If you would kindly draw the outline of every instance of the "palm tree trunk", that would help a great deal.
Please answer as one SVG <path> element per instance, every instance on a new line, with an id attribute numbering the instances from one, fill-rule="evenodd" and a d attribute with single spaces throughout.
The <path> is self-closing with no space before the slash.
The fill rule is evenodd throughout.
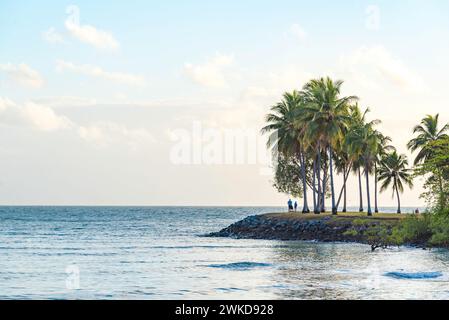
<path id="1" fill-rule="evenodd" d="M 332 203 L 332 213 L 333 215 L 337 215 L 337 211 L 335 197 L 334 183 L 333 174 L 333 165 L 332 152 L 332 148 L 333 147 L 329 146 L 329 150 L 330 170 L 330 181 L 331 185 Z"/>
<path id="2" fill-rule="evenodd" d="M 313 163 L 313 184 L 312 191 L 313 195 L 314 213 L 317 213 L 317 200 L 316 193 L 317 195 L 316 188 L 316 158 L 314 158 Z"/>
<path id="3" fill-rule="evenodd" d="M 377 163 L 375 163 L 375 213 L 377 213 L 379 212 L 378 205 L 378 187 L 377 170 Z"/>
<path id="4" fill-rule="evenodd" d="M 327 170 L 323 170 L 324 172 L 323 171 L 322 189 L 321 204 L 320 209 L 323 214 L 326 210 L 325 206 L 326 194 L 326 188 L 328 179 L 327 176 Z M 325 168 L 327 169 L 326 166 Z"/>
<path id="5" fill-rule="evenodd" d="M 360 166 L 358 169 L 359 191 L 359 197 L 360 201 L 359 212 L 363 212 L 364 210 L 363 206 L 363 202 L 362 185 L 361 177 Z"/>
<path id="6" fill-rule="evenodd" d="M 395 183 L 394 187 L 396 191 L 398 204 L 398 208 L 397 213 L 400 214 L 401 214 L 401 205 L 400 196 L 397 185 L 396 178 L 395 179 Z"/>
<path id="7" fill-rule="evenodd" d="M 346 185 L 348 177 L 349 177 L 351 165 L 344 167 L 344 171 L 343 173 L 344 177 L 343 185 L 340 192 L 336 206 L 338 208 L 340 205 L 341 199 L 344 193 L 345 197 L 345 205 L 346 203 Z"/>
<path id="8" fill-rule="evenodd" d="M 346 181 L 344 184 L 344 203 L 342 212 L 346 213 L 347 211 L 347 190 Z"/>
<path id="9" fill-rule="evenodd" d="M 321 190 L 321 155 L 319 149 L 320 149 L 318 146 L 317 163 L 317 173 L 318 191 L 317 212 L 314 213 L 319 214 L 321 211 L 321 195 L 322 197 Z"/>
<path id="10" fill-rule="evenodd" d="M 371 203 L 369 185 L 369 176 L 368 167 L 367 165 L 365 169 L 366 181 L 366 186 L 367 198 L 368 212 L 368 216 L 372 216 Z"/>
<path id="11" fill-rule="evenodd" d="M 300 155 L 301 169 L 302 174 L 303 190 L 304 203 L 302 213 L 309 213 L 310 211 L 308 206 L 307 195 L 307 191 L 306 172 L 304 155 L 301 151 Z"/>

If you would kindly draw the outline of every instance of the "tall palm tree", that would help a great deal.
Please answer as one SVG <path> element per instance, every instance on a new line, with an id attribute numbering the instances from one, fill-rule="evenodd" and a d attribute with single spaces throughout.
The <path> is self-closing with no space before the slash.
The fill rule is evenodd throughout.
<path id="1" fill-rule="evenodd" d="M 364 171 L 366 182 L 366 187 L 368 211 L 368 216 L 372 216 L 371 201 L 369 185 L 369 174 L 372 172 L 375 159 L 379 146 L 378 135 L 377 131 L 373 129 L 373 123 L 368 123 L 362 126 L 357 127 L 350 131 L 346 137 L 351 153 L 359 157 L 360 164 L 363 164 Z M 359 168 L 359 180 L 361 180 L 360 167 Z"/>
<path id="2" fill-rule="evenodd" d="M 390 153 L 383 156 L 379 170 L 379 181 L 382 182 L 380 191 L 382 192 L 388 189 L 392 184 L 393 188 L 393 198 L 396 193 L 398 204 L 398 208 L 397 213 L 400 214 L 401 212 L 401 206 L 400 195 L 404 190 L 404 184 L 408 185 L 411 189 L 413 186 L 413 180 L 411 171 L 408 167 L 408 161 L 405 155 L 400 155 L 395 151 Z"/>
<path id="3" fill-rule="evenodd" d="M 393 140 L 388 136 L 383 135 L 381 132 L 377 131 L 377 136 L 379 143 L 379 147 L 374 164 L 375 185 L 375 189 L 374 193 L 375 197 L 375 213 L 379 213 L 378 202 L 378 166 L 381 162 L 385 155 L 389 152 L 396 151 L 396 148 L 390 144 Z"/>
<path id="4" fill-rule="evenodd" d="M 301 174 L 303 186 L 303 196 L 304 200 L 303 213 L 307 213 L 310 212 L 307 200 L 306 163 L 304 153 L 305 149 L 302 143 L 304 130 L 299 127 L 297 121 L 301 106 L 302 100 L 301 95 L 298 91 L 294 91 L 291 93 L 284 93 L 282 101 L 271 107 L 271 113 L 266 116 L 266 121 L 268 124 L 262 129 L 262 133 L 271 133 L 267 144 L 268 148 L 272 149 L 274 153 L 279 152 L 289 156 L 296 156 L 299 158 L 301 165 Z"/>
<path id="5" fill-rule="evenodd" d="M 443 128 L 439 129 L 439 114 L 434 115 L 436 116 L 428 115 L 422 119 L 421 124 L 414 127 L 413 134 L 417 134 L 419 135 L 408 142 L 407 146 L 412 152 L 419 151 L 414 161 L 414 165 L 421 163 L 430 157 L 432 153 L 432 148 L 428 148 L 430 143 L 448 137 L 446 133 L 449 129 L 449 124 L 445 124 Z"/>
<path id="6" fill-rule="evenodd" d="M 358 179 L 359 193 L 359 213 L 364 211 L 363 201 L 362 178 L 362 170 L 365 166 L 365 162 L 363 158 L 363 137 L 361 135 L 367 127 L 373 127 L 379 123 L 379 120 L 374 120 L 368 123 L 366 121 L 366 116 L 371 109 L 367 108 L 363 111 L 357 103 L 349 107 L 350 119 L 350 126 L 345 136 L 346 151 L 347 149 L 351 160 L 349 170 L 352 169 L 353 173 L 357 175 Z"/>
<path id="7" fill-rule="evenodd" d="M 324 207 L 325 190 L 320 190 L 325 188 L 325 182 L 322 189 L 320 183 L 321 151 L 328 155 L 330 176 L 330 184 L 332 200 L 332 214 L 337 214 L 334 183 L 333 160 L 333 148 L 343 136 L 344 128 L 349 124 L 348 107 L 351 102 L 357 100 L 356 96 L 340 97 L 341 88 L 343 81 L 334 81 L 328 77 L 312 80 L 304 86 L 303 90 L 305 106 L 301 121 L 307 124 L 305 135 L 309 140 L 313 138 L 316 142 L 316 149 L 318 165 L 318 187 L 319 199 L 318 203 Z"/>

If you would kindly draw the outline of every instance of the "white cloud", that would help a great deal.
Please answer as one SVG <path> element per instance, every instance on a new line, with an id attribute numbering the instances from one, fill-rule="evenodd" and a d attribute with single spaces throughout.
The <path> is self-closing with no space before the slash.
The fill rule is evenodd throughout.
<path id="1" fill-rule="evenodd" d="M 152 134 L 143 128 L 129 128 L 123 125 L 111 122 L 103 121 L 104 122 L 99 122 L 86 126 L 81 126 L 78 128 L 78 132 L 81 138 L 91 143 L 101 146 L 107 146 L 119 142 L 124 143 L 133 148 L 137 147 L 144 144 L 151 144 L 156 141 Z"/>
<path id="2" fill-rule="evenodd" d="M 47 106 L 52 107 L 71 107 L 88 106 L 97 105 L 97 100 L 92 98 L 88 98 L 73 96 L 47 96 L 49 97 L 44 97 L 32 99 L 33 102 Z"/>
<path id="3" fill-rule="evenodd" d="M 198 65 L 194 65 L 189 63 L 185 64 L 184 69 L 184 73 L 191 79 L 195 82 L 199 84 L 207 87 L 222 88 L 228 85 L 225 75 L 225 68 L 229 66 L 233 63 L 234 59 L 233 55 L 225 55 L 217 53 L 214 57 L 205 63 Z"/>
<path id="4" fill-rule="evenodd" d="M 86 142 L 99 146 L 109 146 L 117 143 L 126 145 L 132 148 L 137 148 L 142 145 L 155 143 L 157 141 L 150 132 L 144 128 L 130 128 L 124 125 L 108 121 L 102 121 L 84 125 L 79 124 L 73 121 L 66 116 L 57 114 L 52 108 L 31 102 L 27 102 L 23 105 L 19 105 L 9 99 L 0 97 L 0 124 L 19 126 L 31 128 L 38 131 L 51 132 L 62 130 L 67 130 L 75 134 Z"/>
<path id="5" fill-rule="evenodd" d="M 290 30 L 289 30 L 291 35 L 298 40 L 302 42 L 303 41 L 307 38 L 307 33 L 302 26 L 296 23 L 291 25 Z"/>
<path id="6" fill-rule="evenodd" d="M 28 87 L 35 88 L 39 88 L 43 86 L 44 82 L 43 78 L 41 76 L 38 72 L 27 65 L 23 63 L 16 65 L 9 63 L 5 64 L 0 64 L 0 72 L 4 72 L 10 79 L 23 86 Z"/>
<path id="7" fill-rule="evenodd" d="M 73 124 L 66 116 L 57 115 L 54 110 L 46 106 L 40 105 L 32 102 L 28 102 L 23 105 L 19 105 L 8 99 L 0 97 L 0 123 L 12 125 L 19 125 L 28 126 L 34 129 L 42 131 L 54 131 L 73 128 Z"/>
<path id="8" fill-rule="evenodd" d="M 342 57 L 340 62 L 344 72 L 346 72 L 357 81 L 369 88 L 379 88 L 386 82 L 390 85 L 411 92 L 426 92 L 428 88 L 422 78 L 413 70 L 406 66 L 404 62 L 393 56 L 384 46 L 373 46 L 369 47 L 363 47 L 359 48 L 350 54 Z"/>
<path id="9" fill-rule="evenodd" d="M 44 40 L 50 43 L 65 43 L 64 37 L 52 27 L 46 31 L 42 33 L 42 36 Z"/>
<path id="10" fill-rule="evenodd" d="M 68 129 L 72 127 L 72 123 L 67 117 L 58 115 L 51 108 L 33 103 L 29 102 L 24 105 L 21 111 L 22 117 L 36 128 L 43 131 L 55 131 L 63 129 Z"/>
<path id="11" fill-rule="evenodd" d="M 80 74 L 93 77 L 102 78 L 111 81 L 115 82 L 129 85 L 134 86 L 145 86 L 146 82 L 145 78 L 141 76 L 127 73 L 116 72 L 112 72 L 106 71 L 101 68 L 97 66 L 91 65 L 79 65 L 69 62 L 59 60 L 56 64 L 58 71 L 69 71 Z"/>
<path id="12" fill-rule="evenodd" d="M 65 22 L 65 26 L 72 36 L 76 38 L 80 41 L 91 45 L 99 49 L 110 49 L 115 50 L 119 48 L 119 42 L 115 39 L 111 33 L 101 30 L 89 25 L 81 25 L 78 23 L 76 23 L 69 18 Z"/>

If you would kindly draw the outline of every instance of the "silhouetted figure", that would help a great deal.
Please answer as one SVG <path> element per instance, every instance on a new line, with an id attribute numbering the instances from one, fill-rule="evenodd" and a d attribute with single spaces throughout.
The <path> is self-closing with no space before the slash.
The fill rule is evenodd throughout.
<path id="1" fill-rule="evenodd" d="M 293 211 L 293 203 L 291 199 L 289 199 L 288 202 L 288 210 L 289 212 Z"/>

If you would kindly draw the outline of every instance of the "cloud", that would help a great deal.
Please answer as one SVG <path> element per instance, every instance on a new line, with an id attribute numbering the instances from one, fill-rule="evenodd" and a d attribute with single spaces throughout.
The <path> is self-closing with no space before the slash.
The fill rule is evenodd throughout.
<path id="1" fill-rule="evenodd" d="M 32 99 L 33 102 L 51 107 L 78 107 L 91 106 L 96 105 L 98 101 L 96 99 L 73 96 L 49 96 L 47 97 L 43 97 Z"/>
<path id="2" fill-rule="evenodd" d="M 348 55 L 342 56 L 340 62 L 344 72 L 348 72 L 357 81 L 372 89 L 378 88 L 386 82 L 390 85 L 409 92 L 426 92 L 428 89 L 424 81 L 416 72 L 405 65 L 405 63 L 398 58 L 393 56 L 384 46 L 373 46 L 369 47 L 360 47 Z"/>
<path id="3" fill-rule="evenodd" d="M 292 24 L 289 31 L 290 35 L 291 35 L 298 40 L 302 42 L 303 41 L 307 38 L 307 33 L 302 26 L 296 23 L 294 24 Z"/>
<path id="4" fill-rule="evenodd" d="M 185 64 L 184 69 L 184 74 L 188 77 L 195 82 L 199 84 L 207 87 L 220 88 L 226 87 L 228 84 L 226 79 L 224 70 L 234 62 L 234 57 L 230 55 L 217 54 L 213 58 L 203 64 L 198 65 L 194 65 L 189 63 Z"/>
<path id="5" fill-rule="evenodd" d="M 17 104 L 11 100 L 0 97 L 0 124 L 25 127 L 44 132 L 53 132 L 62 130 L 66 130 L 75 134 L 84 141 L 99 146 L 109 146 L 115 144 L 125 144 L 132 148 L 136 148 L 142 145 L 155 143 L 157 141 L 150 132 L 144 128 L 131 128 L 114 122 L 106 121 L 95 122 L 91 124 L 83 125 L 77 123 L 65 116 L 58 114 L 50 107 L 31 102 L 27 102 L 22 105 Z"/>
<path id="6" fill-rule="evenodd" d="M 78 65 L 71 62 L 67 62 L 62 60 L 58 60 L 56 64 L 58 72 L 68 71 L 88 76 L 94 77 L 101 78 L 118 83 L 125 84 L 133 86 L 146 86 L 146 81 L 144 77 L 132 74 L 127 73 L 113 72 L 106 71 L 101 68 L 97 66 L 91 65 Z"/>
<path id="7" fill-rule="evenodd" d="M 104 122 L 99 122 L 86 126 L 80 126 L 78 129 L 79 136 L 86 141 L 101 146 L 107 146 L 119 142 L 124 143 L 133 148 L 135 148 L 142 144 L 151 143 L 155 143 L 156 139 L 144 128 L 131 128 L 112 122 L 102 121 Z"/>
<path id="8" fill-rule="evenodd" d="M 69 31 L 71 35 L 80 41 L 91 45 L 99 49 L 104 49 L 115 50 L 119 48 L 119 42 L 115 39 L 111 33 L 101 30 L 89 25 L 81 25 L 73 21 L 70 18 L 65 21 L 65 28 Z"/>
<path id="9" fill-rule="evenodd" d="M 51 108 L 33 103 L 29 102 L 24 105 L 21 111 L 23 118 L 32 125 L 36 128 L 43 131 L 54 131 L 71 128 L 73 124 L 67 117 L 58 115 Z"/>
<path id="10" fill-rule="evenodd" d="M 16 65 L 9 63 L 5 64 L 0 64 L 0 71 L 6 74 L 8 78 L 25 87 L 38 88 L 43 87 L 44 81 L 39 72 L 38 72 L 27 65 L 23 63 Z"/>
<path id="11" fill-rule="evenodd" d="M 0 97 L 0 123 L 12 125 L 20 125 L 32 127 L 34 129 L 42 131 L 54 131 L 72 128 L 74 124 L 67 117 L 58 115 L 51 108 L 31 102 L 28 102 L 23 105 L 19 105 L 8 99 Z"/>
<path id="12" fill-rule="evenodd" d="M 42 33 L 42 36 L 44 40 L 50 43 L 55 44 L 60 44 L 65 43 L 64 37 L 52 27 L 46 31 Z"/>

